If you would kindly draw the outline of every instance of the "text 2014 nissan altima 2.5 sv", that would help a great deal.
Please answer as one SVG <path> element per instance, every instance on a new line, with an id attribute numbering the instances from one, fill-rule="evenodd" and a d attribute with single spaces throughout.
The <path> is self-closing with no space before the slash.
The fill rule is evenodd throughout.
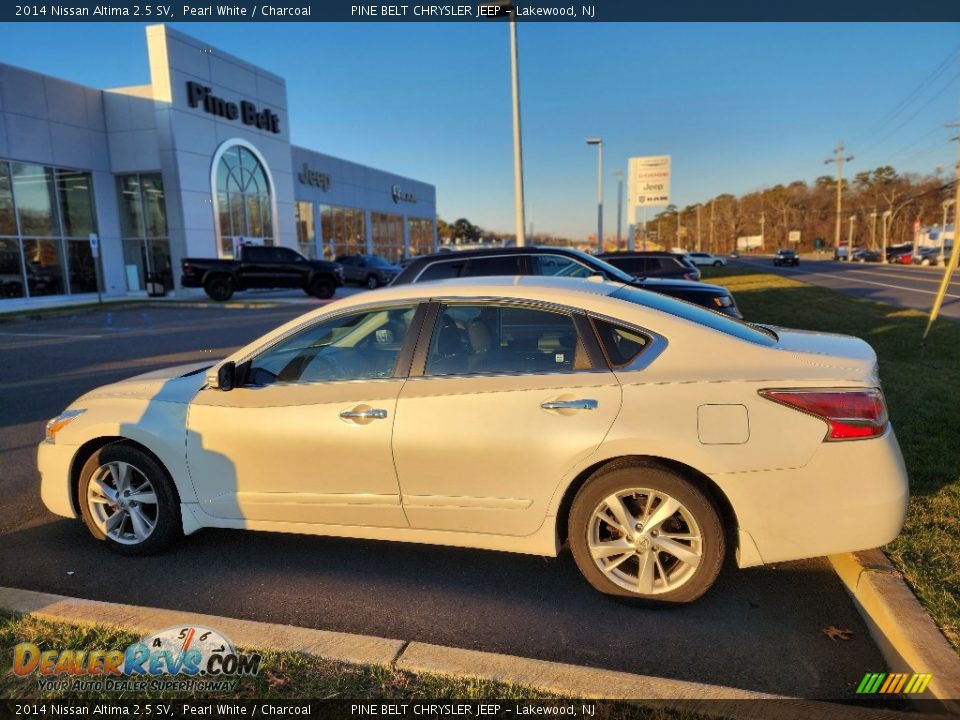
<path id="1" fill-rule="evenodd" d="M 121 553 L 144 555 L 203 527 L 238 528 L 440 544 L 555 556 L 565 541 L 586 580 L 602 593 L 679 602 L 695 600 L 713 584 L 728 551 L 742 567 L 876 547 L 898 535 L 907 507 L 907 478 L 897 441 L 889 424 L 873 349 L 854 337 L 754 326 L 673 298 L 602 280 L 520 277 L 472 279 L 398 286 L 348 298 L 295 319 L 208 368 L 197 366 L 150 373 L 86 393 L 50 423 L 39 451 L 43 501 L 57 515 L 82 518 L 93 535 Z"/>

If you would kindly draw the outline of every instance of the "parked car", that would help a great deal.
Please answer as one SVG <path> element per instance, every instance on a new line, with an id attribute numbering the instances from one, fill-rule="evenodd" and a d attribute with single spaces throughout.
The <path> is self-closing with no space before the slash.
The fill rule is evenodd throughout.
<path id="1" fill-rule="evenodd" d="M 880 251 L 863 248 L 854 250 L 853 261 L 862 263 L 869 262 L 880 262 L 883 256 L 883 255 Z"/>
<path id="2" fill-rule="evenodd" d="M 888 246 L 886 250 L 886 255 L 888 263 L 905 264 L 911 264 L 912 260 L 913 247 L 912 243 L 905 243 L 901 244 Z"/>
<path id="3" fill-rule="evenodd" d="M 597 276 L 692 302 L 737 318 L 742 317 L 732 295 L 727 289 L 720 286 L 692 281 L 661 278 L 636 278 L 599 258 L 570 248 L 552 247 L 525 247 L 521 248 L 500 248 L 444 253 L 415 258 L 394 281 L 394 285 L 462 277 L 477 277 L 495 275 L 541 275 L 567 277 L 584 277 Z"/>
<path id="4" fill-rule="evenodd" d="M 157 371 L 90 391 L 49 422 L 38 452 L 43 503 L 57 515 L 82 519 L 92 536 L 123 555 L 146 555 L 206 526 L 438 544 L 555 556 L 566 542 L 585 580 L 601 593 L 677 603 L 695 600 L 710 588 L 728 556 L 743 567 L 868 549 L 889 543 L 902 528 L 909 486 L 898 444 L 888 421 L 873 349 L 857 337 L 755 326 L 655 293 L 596 279 L 502 277 L 391 287 L 346 298 L 288 322 L 220 361 Z"/>
<path id="5" fill-rule="evenodd" d="M 370 289 L 374 289 L 380 286 L 389 284 L 401 271 L 400 267 L 379 256 L 371 255 L 339 255 L 336 260 L 343 268 L 344 282 L 362 285 Z"/>
<path id="6" fill-rule="evenodd" d="M 684 259 L 685 255 L 681 253 L 642 251 L 631 252 L 627 251 L 599 253 L 597 257 L 637 278 L 653 277 L 668 278 L 700 281 L 701 271 L 690 261 Z"/>
<path id="7" fill-rule="evenodd" d="M 692 262 L 698 266 L 707 266 L 720 267 L 727 264 L 726 258 L 703 252 L 690 252 L 687 255 Z"/>
<path id="8" fill-rule="evenodd" d="M 235 292 L 256 288 L 299 288 L 316 297 L 325 299 L 333 296 L 337 288 L 343 284 L 343 270 L 339 264 L 321 260 L 310 260 L 290 248 L 269 246 L 245 245 L 239 248 L 237 259 L 214 259 L 184 258 L 181 263 L 181 286 L 188 288 L 202 287 L 211 300 L 228 301 Z"/>
<path id="9" fill-rule="evenodd" d="M 773 259 L 773 264 L 776 266 L 782 266 L 786 265 L 797 266 L 799 265 L 799 257 L 795 250 L 791 249 L 781 248 L 776 253 Z"/>
<path id="10" fill-rule="evenodd" d="M 939 263 L 940 255 L 940 248 L 938 244 L 937 246 L 919 247 L 917 253 L 911 256 L 911 263 L 924 266 L 936 265 Z M 944 260 L 948 260 L 952 251 L 952 246 L 946 246 L 943 251 Z"/>

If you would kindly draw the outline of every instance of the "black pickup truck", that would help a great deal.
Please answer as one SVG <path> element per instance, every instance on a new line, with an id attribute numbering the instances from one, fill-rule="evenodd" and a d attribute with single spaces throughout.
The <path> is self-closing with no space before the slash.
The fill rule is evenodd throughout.
<path id="1" fill-rule="evenodd" d="M 181 283 L 183 287 L 192 288 L 202 287 L 210 298 L 217 301 L 228 301 L 235 292 L 255 288 L 299 288 L 316 297 L 325 299 L 333 296 L 337 288 L 343 284 L 343 270 L 339 264 L 320 260 L 309 260 L 290 248 L 265 246 L 245 245 L 239 248 L 239 258 L 234 260 L 216 259 L 184 258 L 181 263 L 182 268 Z"/>

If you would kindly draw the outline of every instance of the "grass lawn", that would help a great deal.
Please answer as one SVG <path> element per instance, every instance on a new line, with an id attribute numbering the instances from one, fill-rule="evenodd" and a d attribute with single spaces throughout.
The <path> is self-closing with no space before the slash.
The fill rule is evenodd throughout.
<path id="1" fill-rule="evenodd" d="M 258 677 L 241 679 L 234 693 L 169 692 L 151 694 L 151 699 L 315 700 L 388 700 L 395 701 L 448 699 L 465 700 L 560 700 L 565 704 L 574 698 L 548 694 L 530 688 L 496 682 L 455 678 L 446 676 L 410 673 L 387 667 L 352 665 L 297 653 L 260 651 L 263 657 Z M 115 700 L 141 698 L 136 694 L 112 691 L 69 693 L 38 690 L 36 674 L 25 679 L 15 676 L 12 670 L 14 647 L 21 642 L 35 643 L 42 649 L 67 650 L 124 649 L 141 638 L 118 628 L 57 623 L 0 610 L 0 698 L 7 700 L 52 700 L 56 699 Z M 711 720 L 701 712 L 655 707 L 641 707 L 633 703 L 616 702 L 597 706 L 595 720 Z"/>
<path id="2" fill-rule="evenodd" d="M 871 344 L 878 354 L 882 385 L 910 477 L 911 505 L 902 534 L 884 549 L 953 646 L 960 652 L 960 323 L 939 319 L 928 337 L 925 349 L 920 343 L 927 319 L 926 313 L 861 299 L 780 276 L 733 268 L 704 269 L 704 280 L 729 287 L 746 318 L 751 321 L 858 336 Z"/>

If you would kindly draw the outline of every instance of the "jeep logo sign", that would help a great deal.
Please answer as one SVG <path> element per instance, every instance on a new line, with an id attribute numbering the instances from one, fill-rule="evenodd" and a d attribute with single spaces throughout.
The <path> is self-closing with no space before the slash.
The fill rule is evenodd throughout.
<path id="1" fill-rule="evenodd" d="M 417 199 L 414 193 L 404 191 L 397 185 L 393 185 L 391 189 L 392 197 L 394 203 L 398 203 L 402 201 L 407 202 L 416 203 Z"/>
<path id="2" fill-rule="evenodd" d="M 279 124 L 279 117 L 269 109 L 258 110 L 252 102 L 242 101 L 238 104 L 213 95 L 211 88 L 190 80 L 186 84 L 188 105 L 194 108 L 202 106 L 203 112 L 230 120 L 240 119 L 245 124 L 277 134 L 281 132 Z"/>
<path id="3" fill-rule="evenodd" d="M 307 163 L 304 163 L 298 177 L 301 183 L 311 185 L 318 187 L 324 191 L 328 191 L 331 184 L 331 178 L 329 174 L 313 170 L 309 167 Z"/>

